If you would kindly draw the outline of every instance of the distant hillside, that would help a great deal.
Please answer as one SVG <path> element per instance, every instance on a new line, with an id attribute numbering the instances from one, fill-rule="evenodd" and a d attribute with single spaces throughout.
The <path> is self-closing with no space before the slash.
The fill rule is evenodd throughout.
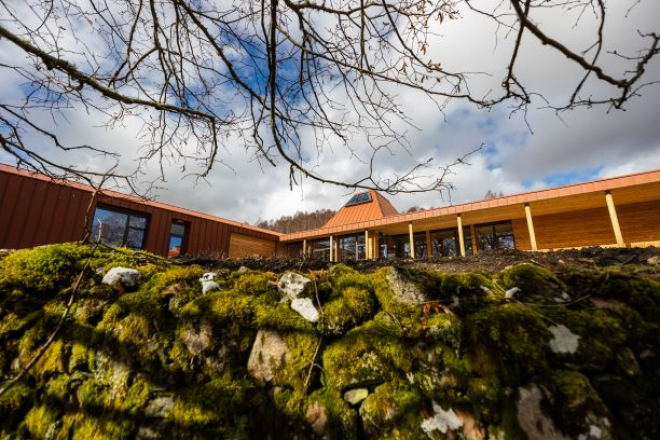
<path id="1" fill-rule="evenodd" d="M 282 233 L 292 233 L 319 228 L 326 224 L 329 219 L 336 213 L 336 211 L 327 209 L 322 209 L 311 212 L 301 211 L 296 212 L 293 216 L 283 216 L 277 219 L 265 220 L 258 220 L 256 226 L 262 228 Z"/>

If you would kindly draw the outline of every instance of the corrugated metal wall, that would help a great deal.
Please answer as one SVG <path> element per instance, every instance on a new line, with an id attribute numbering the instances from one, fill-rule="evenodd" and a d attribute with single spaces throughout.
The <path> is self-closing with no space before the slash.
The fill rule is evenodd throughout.
<path id="1" fill-rule="evenodd" d="M 91 190 L 81 189 L 79 185 L 71 186 L 0 170 L 0 248 L 14 249 L 31 247 L 46 244 L 81 240 L 84 234 L 85 217 L 92 195 Z M 149 218 L 145 241 L 145 250 L 156 254 L 166 256 L 168 248 L 170 227 L 174 219 L 181 220 L 189 223 L 186 251 L 192 255 L 202 254 L 219 257 L 228 257 L 231 232 L 277 242 L 277 235 L 199 217 L 178 211 L 173 206 L 171 210 L 101 193 L 95 203 L 110 207 L 114 207 L 146 214 Z"/>

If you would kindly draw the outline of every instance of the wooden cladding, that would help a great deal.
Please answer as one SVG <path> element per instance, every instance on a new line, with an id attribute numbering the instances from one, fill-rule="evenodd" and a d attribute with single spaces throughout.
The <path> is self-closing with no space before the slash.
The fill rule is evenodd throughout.
<path id="1" fill-rule="evenodd" d="M 261 238 L 249 236 L 237 233 L 232 233 L 230 239 L 229 254 L 229 258 L 241 258 L 257 256 L 270 258 L 274 256 L 276 252 L 276 243 L 270 240 L 266 240 Z"/>
<path id="2" fill-rule="evenodd" d="M 86 217 L 93 194 L 92 189 L 76 183 L 56 182 L 15 172 L 7 172 L 0 169 L 0 248 L 15 249 L 34 247 L 40 245 L 82 240 L 85 234 Z M 236 233 L 270 243 L 272 256 L 277 238 L 276 234 L 240 226 L 235 222 L 225 221 L 201 214 L 196 217 L 193 212 L 162 204 L 145 203 L 118 193 L 99 195 L 91 204 L 89 224 L 90 228 L 97 205 L 141 214 L 149 218 L 143 249 L 162 256 L 167 256 L 172 221 L 178 220 L 189 224 L 186 250 L 189 255 L 205 255 L 224 258 L 229 257 L 231 236 Z"/>

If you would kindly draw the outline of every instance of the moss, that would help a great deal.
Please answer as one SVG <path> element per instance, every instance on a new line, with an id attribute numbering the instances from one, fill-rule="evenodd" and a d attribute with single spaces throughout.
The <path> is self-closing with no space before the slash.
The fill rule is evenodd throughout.
<path id="1" fill-rule="evenodd" d="M 55 437 L 59 428 L 59 421 L 61 416 L 62 410 L 61 406 L 45 403 L 41 403 L 32 407 L 25 417 L 19 429 L 19 433 L 25 436 L 32 438 L 46 439 Z"/>
<path id="2" fill-rule="evenodd" d="M 18 314 L 12 313 L 5 315 L 0 323 L 0 339 L 7 337 L 15 337 L 20 334 L 43 316 L 43 310 L 35 310 L 24 316 L 19 316 Z"/>
<path id="3" fill-rule="evenodd" d="M 535 265 L 524 263 L 516 265 L 504 272 L 501 276 L 502 283 L 507 290 L 516 287 L 522 290 L 522 297 L 524 302 L 545 303 L 554 303 L 553 297 L 561 296 L 561 292 L 565 292 L 569 289 L 557 276 L 545 269 Z"/>
<path id="4" fill-rule="evenodd" d="M 323 363 L 325 374 L 325 379 L 328 386 L 340 391 L 350 387 L 383 382 L 398 377 L 403 377 L 411 370 L 412 364 L 405 342 L 399 333 L 391 325 L 383 324 L 384 317 L 378 320 L 370 321 L 348 332 L 344 337 L 328 346 L 323 353 Z"/>
<path id="5" fill-rule="evenodd" d="M 354 440 L 358 439 L 357 412 L 351 409 L 348 405 L 342 398 L 340 393 L 334 390 L 326 388 L 322 388 L 311 394 L 307 400 L 306 411 L 322 411 L 327 419 L 322 439 L 339 439 Z"/>
<path id="6" fill-rule="evenodd" d="M 559 354 L 555 356 L 559 361 L 574 365 L 580 369 L 600 371 L 604 369 L 608 364 L 614 360 L 614 355 L 627 338 L 621 326 L 619 321 L 602 310 L 570 310 L 564 307 L 556 307 L 544 310 L 544 314 L 550 318 L 551 322 L 564 325 L 572 332 L 579 336 L 578 347 L 576 354 Z"/>
<path id="7" fill-rule="evenodd" d="M 341 334 L 350 329 L 364 322 L 372 317 L 374 312 L 375 304 L 373 296 L 369 290 L 363 289 L 353 286 L 349 286 L 345 288 L 330 301 L 324 305 L 322 315 L 319 324 L 319 328 L 326 333 L 335 334 Z"/>
<path id="8" fill-rule="evenodd" d="M 55 294 L 60 289 L 71 284 L 73 277 L 80 271 L 85 260 L 90 254 L 90 246 L 71 243 L 61 244 L 41 247 L 13 252 L 2 261 L 2 285 L 23 289 L 33 295 Z M 3 286 L 2 290 L 8 288 Z"/>
<path id="9" fill-rule="evenodd" d="M 275 372 L 273 380 L 273 385 L 283 385 L 290 386 L 297 390 L 303 389 L 311 365 L 320 339 L 318 335 L 308 332 L 290 332 L 285 335 L 285 339 L 289 352 L 288 362 L 280 370 Z"/>
<path id="10" fill-rule="evenodd" d="M 24 382 L 20 382 L 15 385 L 2 396 L 0 398 L 0 414 L 2 414 L 2 420 L 0 424 L 4 428 L 14 427 L 22 419 L 32 403 L 34 398 L 34 390 L 25 383 Z"/>
<path id="11" fill-rule="evenodd" d="M 488 279 L 481 275 L 472 273 L 467 273 L 463 274 L 453 274 L 447 275 L 442 279 L 441 290 L 437 298 L 441 302 L 446 305 L 454 312 L 462 316 L 472 313 L 492 301 L 496 298 L 493 292 L 493 285 Z"/>
<path id="12" fill-rule="evenodd" d="M 238 295 L 230 291 L 226 292 L 218 292 L 206 295 L 197 299 L 185 306 L 182 310 L 182 318 L 190 320 L 205 317 L 211 322 L 218 325 L 228 324 L 233 322 L 248 326 L 251 322 L 253 318 L 253 312 L 251 300 L 248 296 Z"/>
<path id="13" fill-rule="evenodd" d="M 239 294 L 252 295 L 257 296 L 266 294 L 273 298 L 278 297 L 277 290 L 277 278 L 275 274 L 271 272 L 267 272 L 263 273 L 259 272 L 249 272 L 238 277 L 235 282 L 233 288 L 234 291 Z"/>
<path id="14" fill-rule="evenodd" d="M 425 325 L 428 330 L 427 332 L 429 337 L 436 341 L 443 343 L 457 350 L 461 347 L 461 340 L 462 326 L 461 321 L 457 316 L 446 313 L 435 313 L 429 316 Z"/>
<path id="15" fill-rule="evenodd" d="M 375 392 L 366 398 L 360 408 L 360 415 L 365 433 L 371 438 L 396 439 L 414 439 L 427 438 L 421 427 L 423 420 L 423 414 L 426 403 L 421 395 L 413 389 L 403 386 L 396 386 L 390 382 L 376 388 Z"/>
<path id="16" fill-rule="evenodd" d="M 488 422 L 488 424 L 498 424 L 500 420 L 500 412 L 502 405 L 501 398 L 502 388 L 499 378 L 495 375 L 489 375 L 481 377 L 470 378 L 467 390 L 467 400 L 475 410 L 476 415 L 482 420 Z"/>
<path id="17" fill-rule="evenodd" d="M 68 361 L 65 344 L 62 340 L 55 340 L 49 347 L 35 366 L 35 371 L 42 375 L 46 375 L 50 373 L 63 373 L 67 371 L 67 367 Z"/>
<path id="18" fill-rule="evenodd" d="M 186 267 L 171 267 L 164 271 L 153 274 L 153 276 L 143 276 L 144 281 L 140 287 L 140 292 L 149 293 L 153 295 L 162 294 L 168 287 L 177 283 L 181 283 L 190 290 L 194 290 L 196 294 L 201 295 L 201 288 L 198 279 L 204 274 L 204 270 L 198 266 L 190 266 Z"/>
<path id="19" fill-rule="evenodd" d="M 306 320 L 298 313 L 292 310 L 288 304 L 284 303 L 278 303 L 275 305 L 264 305 L 260 304 L 255 307 L 255 323 L 258 328 L 265 328 L 286 331 L 292 331 L 313 332 L 314 328 L 310 322 Z"/>
<path id="20" fill-rule="evenodd" d="M 530 307 L 520 304 L 508 304 L 500 306 L 488 306 L 468 318 L 465 324 L 468 336 L 468 341 L 473 367 L 478 371 L 488 374 L 496 371 L 506 386 L 515 386 L 529 382 L 532 378 L 548 376 L 549 370 L 547 359 L 548 345 L 551 335 L 542 319 L 536 311 Z"/>
<path id="21" fill-rule="evenodd" d="M 554 406 L 557 413 L 556 420 L 561 424 L 563 431 L 575 437 L 589 430 L 589 419 L 609 417 L 609 412 L 596 392 L 587 377 L 576 371 L 557 370 L 552 373 L 552 382 L 556 390 Z"/>

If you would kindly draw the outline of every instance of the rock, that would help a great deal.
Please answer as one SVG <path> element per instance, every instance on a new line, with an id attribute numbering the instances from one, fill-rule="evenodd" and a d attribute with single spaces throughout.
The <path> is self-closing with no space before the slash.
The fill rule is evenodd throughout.
<path id="1" fill-rule="evenodd" d="M 517 404 L 517 420 L 522 430 L 526 433 L 528 438 L 539 440 L 567 440 L 555 426 L 552 420 L 545 415 L 541 408 L 541 403 L 543 399 L 543 394 L 540 388 L 536 384 L 532 384 L 528 386 L 519 388 L 519 398 Z"/>
<path id="2" fill-rule="evenodd" d="M 213 333 L 212 325 L 206 320 L 202 319 L 199 325 L 199 331 L 197 331 L 191 326 L 189 327 L 183 332 L 182 339 L 189 352 L 194 356 L 198 356 L 210 347 Z"/>
<path id="3" fill-rule="evenodd" d="M 641 374 L 641 370 L 633 352 L 629 347 L 625 347 L 619 351 L 616 355 L 616 359 L 619 366 L 628 376 L 637 376 Z"/>
<path id="4" fill-rule="evenodd" d="M 365 388 L 359 388 L 357 389 L 353 389 L 349 390 L 344 393 L 344 400 L 353 406 L 357 406 L 359 404 L 369 396 L 369 390 Z"/>
<path id="5" fill-rule="evenodd" d="M 419 304 L 425 300 L 424 296 L 413 282 L 404 278 L 396 268 L 391 267 L 386 275 L 386 279 L 393 294 L 393 299 L 398 302 L 408 304 Z"/>
<path id="6" fill-rule="evenodd" d="M 161 418 L 165 418 L 170 414 L 174 407 L 174 402 L 172 397 L 166 396 L 161 396 L 163 397 L 158 397 L 150 401 L 144 411 L 145 416 L 150 417 Z"/>
<path id="7" fill-rule="evenodd" d="M 647 261 L 648 264 L 652 265 L 656 265 L 660 264 L 660 257 L 658 256 L 652 256 L 654 257 L 650 257 Z"/>
<path id="8" fill-rule="evenodd" d="M 288 300 L 292 300 L 297 299 L 299 295 L 303 292 L 306 286 L 311 280 L 308 278 L 296 273 L 292 272 L 286 272 L 280 279 L 278 283 L 278 288 L 280 292 L 284 294 Z"/>
<path id="9" fill-rule="evenodd" d="M 446 411 L 434 401 L 432 403 L 434 412 L 433 416 L 424 420 L 421 425 L 422 430 L 426 433 L 429 438 L 434 439 L 434 431 L 439 431 L 444 434 L 451 430 L 452 431 L 462 427 L 462 422 L 451 408 L 447 411 Z"/>
<path id="10" fill-rule="evenodd" d="M 514 287 L 510 289 L 508 289 L 505 293 L 505 299 L 509 300 L 510 299 L 515 299 L 518 293 L 522 291 L 521 290 L 519 287 Z"/>
<path id="11" fill-rule="evenodd" d="M 244 274 L 249 272 L 251 270 L 245 266 L 241 266 L 237 271 L 238 274 Z"/>
<path id="12" fill-rule="evenodd" d="M 220 286 L 215 280 L 218 274 L 211 272 L 204 274 L 199 280 L 202 286 L 202 290 L 203 294 L 213 291 L 219 290 Z"/>
<path id="13" fill-rule="evenodd" d="M 458 411 L 457 410 L 456 415 L 460 422 L 461 422 L 463 435 L 466 440 L 483 440 L 487 437 L 485 431 L 476 418 L 470 414 Z"/>
<path id="14" fill-rule="evenodd" d="M 326 425 L 328 420 L 325 407 L 318 402 L 312 402 L 308 407 L 305 415 L 305 419 L 309 424 L 314 432 L 318 435 L 322 435 L 325 431 Z"/>
<path id="15" fill-rule="evenodd" d="M 289 349 L 285 341 L 278 331 L 270 330 L 259 330 L 252 347 L 248 361 L 248 371 L 253 378 L 259 383 L 270 382 L 274 378 L 275 370 L 287 364 L 290 360 L 290 354 Z"/>
<path id="16" fill-rule="evenodd" d="M 292 301 L 290 307 L 308 321 L 314 323 L 318 322 L 319 314 L 314 305 L 311 299 L 307 298 L 297 298 Z"/>
<path id="17" fill-rule="evenodd" d="M 553 335 L 553 339 L 550 340 L 549 344 L 551 349 L 554 353 L 569 354 L 573 354 L 578 350 L 580 336 L 573 333 L 565 326 L 560 324 L 561 325 L 551 326 L 547 328 Z"/>
<path id="18" fill-rule="evenodd" d="M 171 422 L 169 418 L 174 408 L 174 402 L 172 398 L 168 396 L 161 396 L 150 401 L 144 411 L 145 419 L 138 429 L 137 438 L 144 439 L 162 439 L 171 438 L 168 434 Z"/>
<path id="19" fill-rule="evenodd" d="M 141 276 L 140 272 L 132 268 L 118 267 L 113 267 L 103 276 L 102 283 L 119 289 L 135 287 L 137 284 Z"/>

